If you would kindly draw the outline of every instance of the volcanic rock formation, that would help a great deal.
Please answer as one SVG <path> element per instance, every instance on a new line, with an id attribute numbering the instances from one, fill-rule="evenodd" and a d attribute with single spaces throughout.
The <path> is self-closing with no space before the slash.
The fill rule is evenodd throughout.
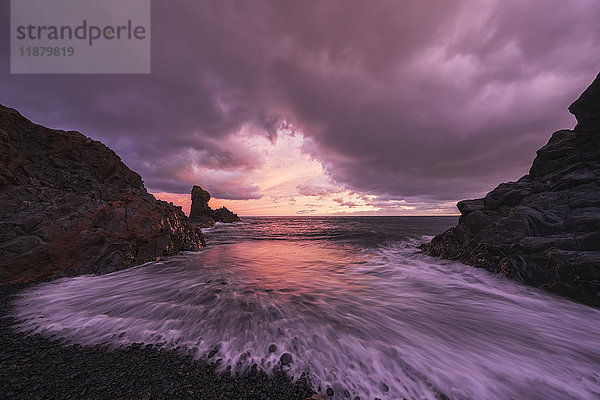
<path id="1" fill-rule="evenodd" d="M 77 132 L 54 130 L 32 123 L 14 110 L 0 105 L 0 282 L 34 281 L 63 275 L 112 272 L 184 250 L 196 250 L 205 243 L 199 227 L 190 224 L 181 209 L 155 198 L 147 192 L 139 175 L 128 168 L 114 152 L 104 145 Z"/>
<path id="2" fill-rule="evenodd" d="M 192 201 L 190 212 L 190 220 L 202 227 L 206 227 L 213 226 L 217 222 L 231 223 L 241 221 L 239 217 L 225 207 L 222 207 L 216 210 L 212 210 L 208 204 L 211 197 L 210 194 L 199 186 L 195 185 L 192 189 L 191 195 Z"/>
<path id="3" fill-rule="evenodd" d="M 600 306 L 600 75 L 568 109 L 576 116 L 578 122 L 574 130 L 561 130 L 554 133 L 548 143 L 538 151 L 529 173 L 516 182 L 502 183 L 482 199 L 460 201 L 457 206 L 462 215 L 457 226 L 435 237 L 421 248 L 430 254 L 499 272 L 513 279 L 533 286 L 540 287 L 596 307 Z"/>

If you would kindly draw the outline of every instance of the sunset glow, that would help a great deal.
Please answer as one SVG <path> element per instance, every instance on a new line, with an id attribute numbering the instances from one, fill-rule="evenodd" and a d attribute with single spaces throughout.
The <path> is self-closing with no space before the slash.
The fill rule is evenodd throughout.
<path id="1" fill-rule="evenodd" d="M 325 2 L 310 8 L 301 2 L 243 3 L 182 1 L 175 10 L 169 2 L 152 2 L 152 74 L 74 75 L 5 75 L 1 85 L 3 102 L 48 127 L 78 131 L 113 148 L 127 166 L 141 175 L 147 190 L 188 210 L 192 185 L 200 185 L 212 194 L 212 208 L 224 205 L 241 215 L 458 215 L 457 201 L 481 197 L 501 182 L 519 180 L 530 165 L 537 149 L 546 143 L 548 131 L 573 128 L 576 120 L 564 111 L 598 72 L 597 58 L 589 56 L 600 52 L 600 26 L 597 22 L 598 1 L 557 2 L 552 8 L 537 2 L 491 1 L 429 2 L 390 1 L 375 6 L 367 1 L 352 3 Z"/>
<path id="2" fill-rule="evenodd" d="M 0 0 L 0 65 L 0 305 L 1 393 L 8 399 L 345 399 L 600 400 L 600 0 L 507 1 L 503 0 L 177 0 Z"/>
<path id="3" fill-rule="evenodd" d="M 399 200 L 383 200 L 372 194 L 355 192 L 335 183 L 327 174 L 322 164 L 307 153 L 311 143 L 302 133 L 281 130 L 272 141 L 268 137 L 242 133 L 229 141 L 239 149 L 243 149 L 252 154 L 253 158 L 262 160 L 260 166 L 250 172 L 242 171 L 229 171 L 228 176 L 243 180 L 243 185 L 256 188 L 257 198 L 235 200 L 212 197 L 209 204 L 214 209 L 224 206 L 243 216 L 328 215 L 452 215 L 457 213 L 454 203 L 444 203 L 431 206 Z M 226 172 L 192 165 L 176 173 L 192 186 L 197 183 L 212 193 L 211 182 L 223 178 Z M 164 192 L 154 192 L 155 197 L 181 206 L 185 212 L 189 213 L 191 202 L 190 195 Z"/>

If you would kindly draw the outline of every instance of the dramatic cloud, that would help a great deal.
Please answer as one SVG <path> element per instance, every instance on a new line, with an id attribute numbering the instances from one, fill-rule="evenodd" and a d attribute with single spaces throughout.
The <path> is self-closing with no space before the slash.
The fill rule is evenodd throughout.
<path id="1" fill-rule="evenodd" d="M 187 194 L 192 184 L 201 184 L 218 198 L 239 200 L 315 196 L 340 199 L 338 206 L 360 210 L 447 212 L 456 200 L 483 194 L 504 180 L 517 178 L 526 173 L 537 148 L 545 143 L 553 131 L 575 125 L 566 108 L 600 71 L 600 2 L 595 0 L 530 2 L 484 1 L 268 1 L 157 1 L 152 2 L 152 75 L 9 75 L 8 29 L 0 37 L 0 103 L 17 109 L 35 121 L 53 127 L 79 130 L 112 146 L 130 167 L 140 173 L 151 191 Z M 288 169 L 285 177 L 277 178 L 277 168 L 285 163 L 286 153 L 272 151 L 280 135 L 302 137 L 302 151 L 322 168 L 322 177 Z M 9 27 L 8 1 L 0 2 L 1 26 Z"/>

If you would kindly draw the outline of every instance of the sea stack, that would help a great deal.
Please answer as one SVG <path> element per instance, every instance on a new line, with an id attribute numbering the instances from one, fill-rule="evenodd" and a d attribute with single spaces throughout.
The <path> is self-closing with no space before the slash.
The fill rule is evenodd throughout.
<path id="1" fill-rule="evenodd" d="M 528 175 L 515 182 L 502 183 L 482 199 L 460 201 L 457 206 L 461 213 L 458 225 L 435 237 L 430 243 L 422 245 L 422 249 L 432 255 L 460 261 L 470 265 L 501 273 L 508 277 L 529 285 L 543 288 L 593 306 L 600 307 L 600 75 L 568 109 L 577 119 L 575 130 L 561 130 L 554 133 L 547 144 L 539 150 Z"/>
<path id="2" fill-rule="evenodd" d="M 208 204 L 211 197 L 208 191 L 204 190 L 202 187 L 195 185 L 192 189 L 191 196 L 192 202 L 189 216 L 191 221 L 202 227 L 208 227 L 212 226 L 217 222 L 229 223 L 241 221 L 239 217 L 225 207 L 222 207 L 216 210 L 212 210 Z"/>
<path id="3" fill-rule="evenodd" d="M 76 132 L 49 129 L 31 122 L 12 109 L 0 106 L 0 282 L 29 282 L 53 278 L 59 276 L 89 273 L 107 273 L 136 265 L 184 250 L 197 250 L 205 243 L 200 228 L 191 224 L 181 209 L 165 202 L 157 200 L 147 192 L 139 175 L 128 168 L 114 152 L 103 144 Z"/>

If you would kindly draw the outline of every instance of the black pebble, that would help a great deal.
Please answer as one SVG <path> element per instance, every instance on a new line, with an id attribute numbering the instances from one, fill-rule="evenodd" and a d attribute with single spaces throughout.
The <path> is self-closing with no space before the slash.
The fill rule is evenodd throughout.
<path id="1" fill-rule="evenodd" d="M 0 378 L 0 398 L 19 399 L 40 399 L 44 398 L 81 399 L 121 398 L 126 399 L 170 399 L 187 398 L 210 399 L 239 399 L 243 398 L 301 400 L 313 397 L 315 393 L 306 373 L 296 380 L 287 375 L 283 368 L 277 368 L 269 375 L 255 363 L 248 371 L 241 370 L 236 376 L 232 376 L 233 368 L 226 368 L 222 374 L 216 364 L 209 364 L 220 350 L 217 346 L 209 350 L 211 359 L 196 359 L 190 354 L 164 349 L 164 343 L 149 347 L 139 342 L 130 346 L 113 350 L 102 346 L 79 346 L 65 347 L 58 342 L 50 341 L 39 336 L 27 336 L 11 329 L 16 322 L 10 315 L 12 298 L 25 286 L 0 286 Z M 282 360 L 292 362 L 293 356 L 289 354 Z"/>
<path id="2" fill-rule="evenodd" d="M 344 396 L 348 398 L 350 397 L 350 394 L 348 390 L 346 388 L 344 391 Z"/>
<path id="3" fill-rule="evenodd" d="M 330 387 L 328 387 L 326 391 L 327 395 L 331 397 L 335 396 L 334 395 L 334 392 L 332 388 Z"/>
<path id="4" fill-rule="evenodd" d="M 271 344 L 268 349 L 270 354 L 271 353 L 272 353 L 276 351 L 277 349 L 277 345 L 273 344 Z"/>
<path id="5" fill-rule="evenodd" d="M 280 361 L 282 365 L 287 365 L 292 363 L 292 355 L 289 353 L 285 353 L 280 357 Z"/>

